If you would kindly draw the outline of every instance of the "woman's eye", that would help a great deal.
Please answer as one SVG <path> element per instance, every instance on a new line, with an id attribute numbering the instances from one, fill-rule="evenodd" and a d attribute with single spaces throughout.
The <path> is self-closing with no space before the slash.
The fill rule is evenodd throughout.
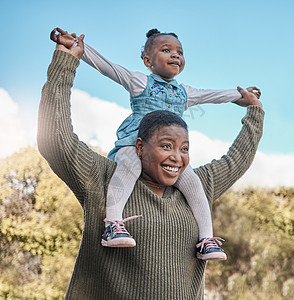
<path id="1" fill-rule="evenodd" d="M 188 152 L 189 150 L 189 148 L 188 147 L 184 147 L 181 149 L 185 152 Z"/>

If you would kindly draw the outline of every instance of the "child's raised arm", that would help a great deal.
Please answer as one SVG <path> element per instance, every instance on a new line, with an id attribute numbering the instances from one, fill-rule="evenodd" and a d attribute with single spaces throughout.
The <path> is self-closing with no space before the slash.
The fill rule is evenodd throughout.
<path id="1" fill-rule="evenodd" d="M 206 89 L 197 89 L 187 85 L 182 84 L 185 89 L 187 93 L 187 108 L 195 105 L 209 103 L 215 103 L 219 104 L 222 103 L 235 102 L 241 99 L 242 95 L 240 93 L 237 89 L 224 89 L 220 90 Z M 255 95 L 259 99 L 261 94 L 260 90 L 256 87 L 249 87 L 245 90 Z"/>
<path id="2" fill-rule="evenodd" d="M 88 45 L 84 43 L 84 52 L 82 60 L 100 72 L 100 73 L 116 82 L 121 85 L 129 92 L 132 97 L 136 96 L 142 93 L 145 88 L 147 81 L 147 76 L 140 72 L 133 72 L 117 64 L 112 63 L 104 57 L 97 51 Z M 77 44 L 78 39 L 75 33 L 69 34 L 68 32 L 61 29 L 57 27 L 52 31 L 50 35 L 50 39 L 59 45 L 62 45 L 69 49 L 73 49 Z"/>

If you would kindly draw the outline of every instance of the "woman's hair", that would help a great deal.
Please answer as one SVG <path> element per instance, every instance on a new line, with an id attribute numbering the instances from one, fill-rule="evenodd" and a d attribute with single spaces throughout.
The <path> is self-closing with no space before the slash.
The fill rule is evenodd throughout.
<path id="1" fill-rule="evenodd" d="M 157 37 L 163 35 L 169 35 L 173 36 L 178 39 L 178 36 L 174 33 L 162 33 L 156 29 L 152 29 L 148 31 L 146 35 L 147 39 L 147 40 L 144 46 L 142 47 L 143 49 L 141 52 L 141 58 L 143 59 L 144 57 L 152 47 L 156 38 Z"/>
<path id="2" fill-rule="evenodd" d="M 144 142 L 148 142 L 148 141 L 152 136 L 156 130 L 166 127 L 174 125 L 179 126 L 183 128 L 188 132 L 188 127 L 185 121 L 180 117 L 176 114 L 172 112 L 163 110 L 156 110 L 145 115 L 141 121 L 139 126 L 138 137 L 139 138 L 141 138 Z"/>

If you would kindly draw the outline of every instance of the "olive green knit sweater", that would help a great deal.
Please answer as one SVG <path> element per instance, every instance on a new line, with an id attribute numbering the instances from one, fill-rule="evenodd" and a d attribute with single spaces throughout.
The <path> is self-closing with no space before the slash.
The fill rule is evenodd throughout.
<path id="1" fill-rule="evenodd" d="M 124 217 L 142 214 L 143 218 L 130 221 L 125 225 L 137 242 L 137 246 L 133 248 L 107 248 L 101 246 L 101 235 L 104 231 L 105 201 L 108 184 L 115 167 L 114 163 L 89 149 L 73 132 L 70 116 L 70 93 L 76 69 L 80 63 L 73 55 L 60 51 L 55 51 L 48 72 L 48 79 L 42 90 L 42 97 L 39 112 L 38 145 L 41 153 L 49 163 L 54 172 L 71 188 L 84 210 L 84 231 L 74 270 L 66 295 L 66 299 L 122 299 L 129 300 L 203 299 L 205 262 L 197 259 L 195 255 L 195 245 L 198 240 L 198 231 L 197 224 L 190 209 L 181 193 L 173 187 L 168 187 L 161 199 L 154 193 L 139 179 L 124 211 Z M 226 155 L 220 159 L 195 169 L 201 180 L 210 204 L 229 188 L 245 172 L 252 162 L 262 133 L 263 111 L 259 107 L 249 106 L 246 115 L 242 121 L 243 125 L 240 133 Z"/>

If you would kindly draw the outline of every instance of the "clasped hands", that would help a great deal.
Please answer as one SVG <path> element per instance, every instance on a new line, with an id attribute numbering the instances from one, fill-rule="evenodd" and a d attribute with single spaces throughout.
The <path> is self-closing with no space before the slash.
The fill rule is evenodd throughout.
<path id="1" fill-rule="evenodd" d="M 82 34 L 78 37 L 77 38 L 76 33 L 69 34 L 68 32 L 61 29 L 57 27 L 52 30 L 50 34 L 50 39 L 56 43 L 57 43 L 56 48 L 56 50 L 60 50 L 71 54 L 77 58 L 79 59 L 82 57 L 84 50 L 84 43 L 83 45 L 84 34 Z"/>

